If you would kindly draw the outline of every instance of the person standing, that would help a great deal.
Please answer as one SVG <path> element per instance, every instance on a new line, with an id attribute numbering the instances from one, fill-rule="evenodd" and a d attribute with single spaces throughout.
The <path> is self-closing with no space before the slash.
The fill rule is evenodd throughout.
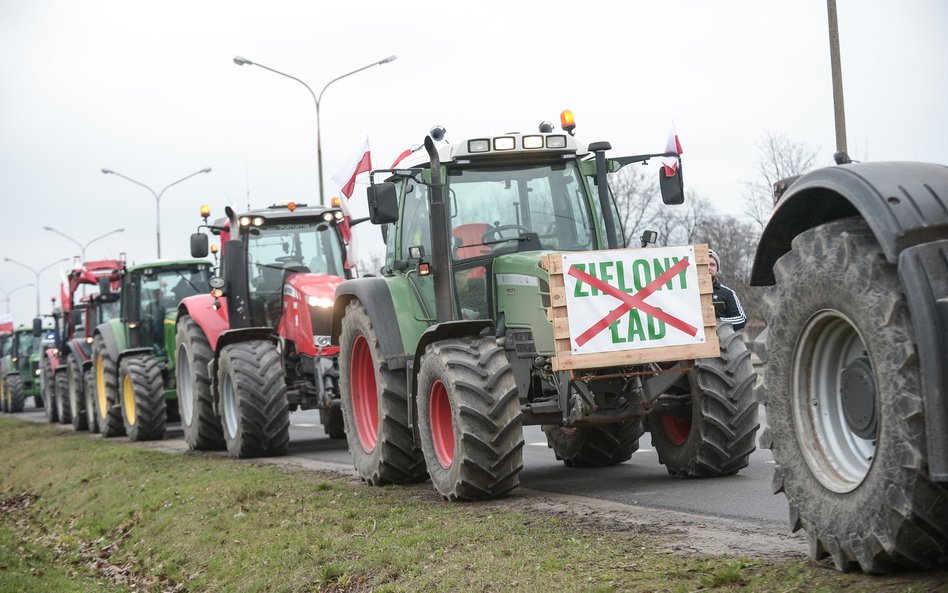
<path id="1" fill-rule="evenodd" d="M 746 323 L 746 316 L 736 292 L 732 289 L 720 283 L 719 276 L 721 267 L 719 257 L 713 250 L 709 248 L 709 268 L 712 278 L 713 293 L 712 300 L 715 310 L 715 317 L 723 322 L 731 323 L 735 331 L 743 328 Z"/>

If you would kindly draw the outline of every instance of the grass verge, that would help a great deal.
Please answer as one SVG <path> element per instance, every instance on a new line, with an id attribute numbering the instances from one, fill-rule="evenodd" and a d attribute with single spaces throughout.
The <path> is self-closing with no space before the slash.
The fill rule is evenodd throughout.
<path id="1" fill-rule="evenodd" d="M 160 453 L 40 425 L 0 418 L 0 591 L 57 591 L 252 592 L 271 591 L 308 593 L 449 591 L 456 592 L 683 592 L 694 591 L 920 592 L 946 589 L 946 573 L 904 574 L 884 578 L 841 574 L 797 560 L 780 561 L 681 555 L 662 547 L 656 536 L 629 530 L 596 529 L 572 520 L 482 505 L 440 502 L 428 486 L 372 488 L 317 473 L 204 456 Z"/>

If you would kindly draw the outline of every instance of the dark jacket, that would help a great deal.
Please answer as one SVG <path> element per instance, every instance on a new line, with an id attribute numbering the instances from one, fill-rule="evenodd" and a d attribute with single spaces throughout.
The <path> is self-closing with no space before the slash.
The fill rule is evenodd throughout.
<path id="1" fill-rule="evenodd" d="M 733 290 L 723 285 L 717 279 L 713 279 L 713 295 L 712 300 L 715 310 L 715 314 L 716 318 L 723 322 L 727 322 L 732 324 L 734 330 L 739 330 L 743 328 L 746 322 L 746 317 L 737 295 Z"/>

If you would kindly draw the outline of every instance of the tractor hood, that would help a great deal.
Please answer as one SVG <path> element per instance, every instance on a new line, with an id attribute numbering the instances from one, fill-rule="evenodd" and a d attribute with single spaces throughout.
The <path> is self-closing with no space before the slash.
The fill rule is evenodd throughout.
<path id="1" fill-rule="evenodd" d="M 297 273 L 289 277 L 284 287 L 284 295 L 304 299 L 308 305 L 331 308 L 337 286 L 342 283 L 345 279 L 333 275 L 309 273 Z"/>

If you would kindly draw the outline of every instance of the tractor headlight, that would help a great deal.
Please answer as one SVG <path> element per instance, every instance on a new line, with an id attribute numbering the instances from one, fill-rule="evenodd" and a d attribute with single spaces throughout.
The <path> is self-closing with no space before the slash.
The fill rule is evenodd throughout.
<path id="1" fill-rule="evenodd" d="M 333 299 L 331 299 L 326 297 L 309 296 L 305 297 L 307 302 L 310 306 L 322 308 L 331 308 L 333 305 Z"/>
<path id="2" fill-rule="evenodd" d="M 35 376 L 39 377 L 41 373 L 41 369 L 37 368 L 34 372 Z"/>

